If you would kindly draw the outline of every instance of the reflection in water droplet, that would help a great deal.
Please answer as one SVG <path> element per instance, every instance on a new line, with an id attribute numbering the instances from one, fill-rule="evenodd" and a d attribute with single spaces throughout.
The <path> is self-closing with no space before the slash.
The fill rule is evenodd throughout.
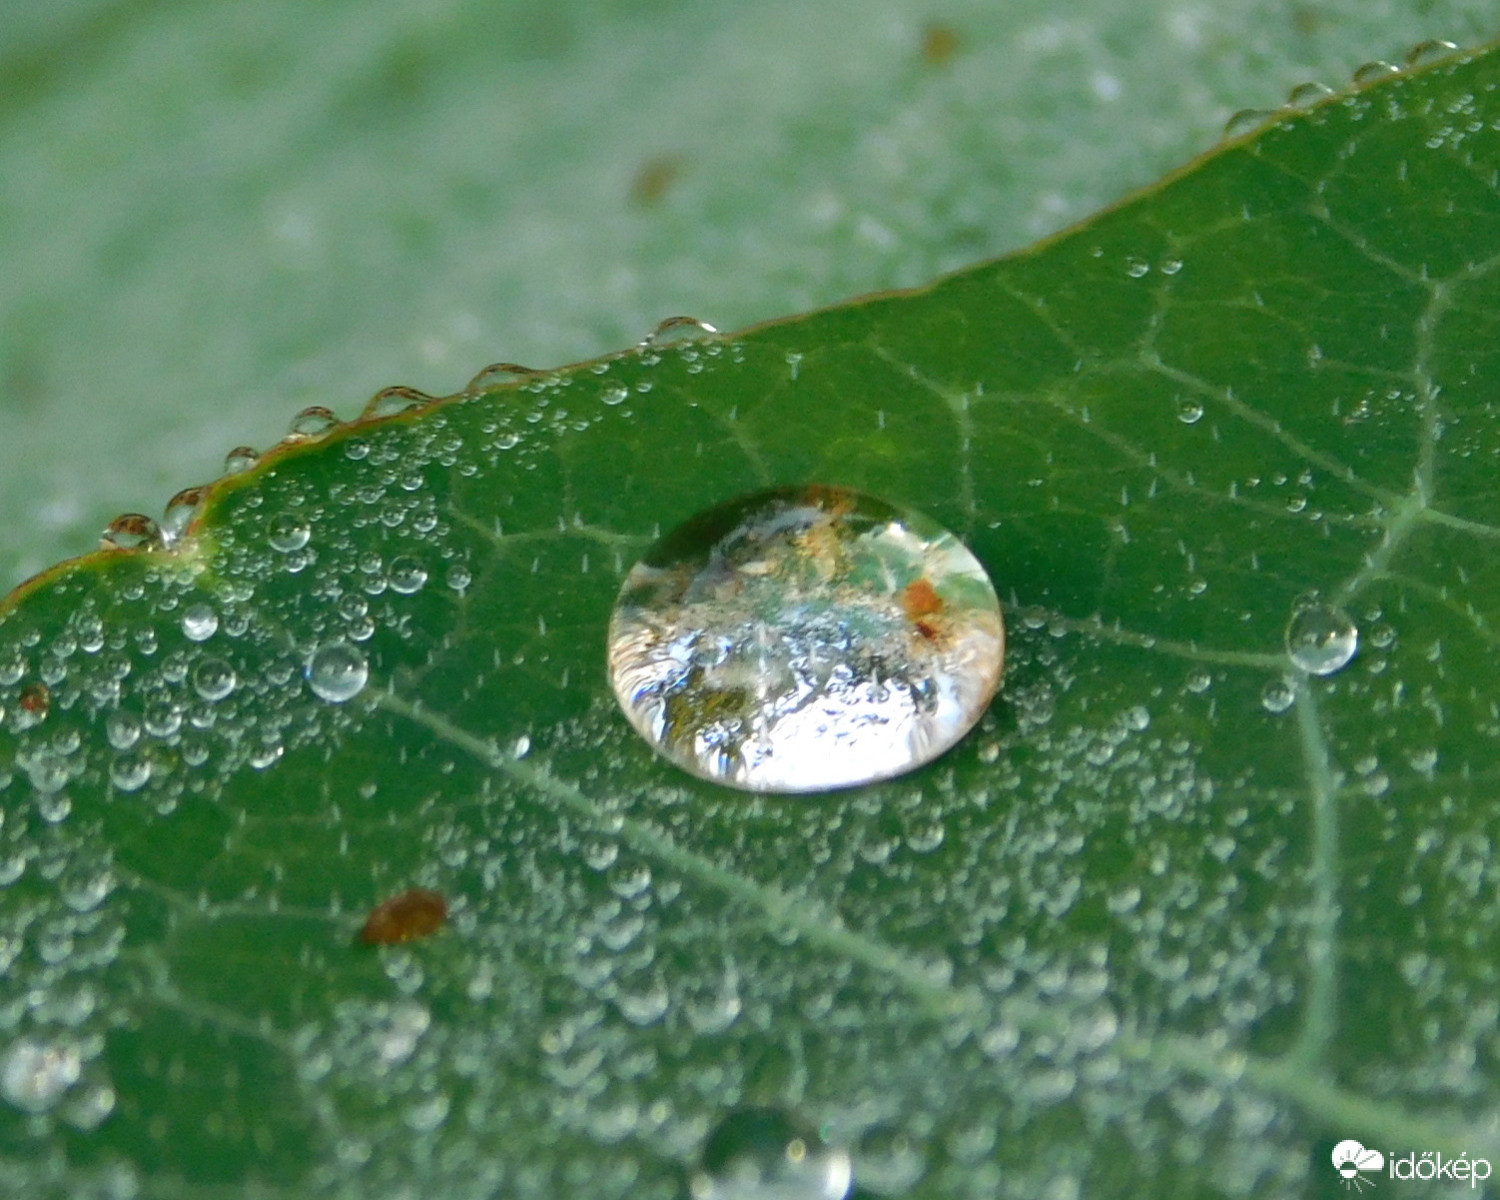
<path id="1" fill-rule="evenodd" d="M 1293 663 L 1300 669 L 1310 674 L 1322 676 L 1332 674 L 1347 665 L 1355 655 L 1358 641 L 1358 630 L 1349 614 L 1340 607 L 1320 602 L 1315 595 L 1308 595 L 1296 603 L 1284 634 L 1285 647 Z"/>
<path id="2" fill-rule="evenodd" d="M 219 619 L 213 608 L 207 604 L 200 603 L 189 606 L 182 614 L 181 625 L 184 635 L 193 642 L 202 642 L 213 636 L 218 631 Z"/>
<path id="3" fill-rule="evenodd" d="M 192 675 L 193 686 L 198 695 L 205 700 L 212 702 L 224 699 L 232 693 L 237 685 L 236 673 L 230 665 L 222 659 L 215 657 L 210 657 L 202 660 L 193 668 Z"/>
<path id="4" fill-rule="evenodd" d="M 259 453 L 251 447 L 245 446 L 238 446 L 227 453 L 225 460 L 225 474 L 235 474 L 253 467 L 258 462 Z"/>
<path id="5" fill-rule="evenodd" d="M 1279 714 L 1290 708 L 1295 698 L 1295 691 L 1290 682 L 1284 679 L 1277 679 L 1268 683 L 1262 691 L 1262 705 L 1268 712 Z"/>
<path id="6" fill-rule="evenodd" d="M 155 549 L 161 546 L 163 540 L 157 523 L 149 517 L 139 513 L 128 513 L 117 517 L 111 521 L 101 537 L 100 548 L 127 551 Z"/>
<path id="7" fill-rule="evenodd" d="M 307 545 L 310 539 L 310 528 L 301 517 L 293 513 L 282 513 L 271 519 L 267 528 L 269 541 L 273 549 L 283 553 L 288 553 L 301 549 Z"/>
<path id="8" fill-rule="evenodd" d="M 702 512 L 657 542 L 625 579 L 609 629 L 609 670 L 615 694 L 632 723 L 654 747 L 679 765 L 705 778 L 750 790 L 800 792 L 858 785 L 904 773 L 932 760 L 959 740 L 980 717 L 1000 682 L 1004 631 L 994 590 L 978 561 L 953 535 L 919 513 L 844 489 L 814 486 L 758 492 Z"/>
<path id="9" fill-rule="evenodd" d="M 717 336 L 719 331 L 711 324 L 689 316 L 676 316 L 664 320 L 642 341 L 641 346 L 659 347 L 694 342 Z"/>
<path id="10" fill-rule="evenodd" d="M 346 642 L 334 641 L 318 647 L 311 655 L 304 669 L 304 674 L 310 688 L 318 697 L 333 703 L 345 702 L 358 694 L 368 681 L 368 665 L 360 651 Z"/>
<path id="11" fill-rule="evenodd" d="M 340 424 L 339 420 L 331 410 L 322 406 L 311 406 L 304 409 L 295 416 L 290 424 L 286 441 L 308 440 L 322 437 Z"/>
<path id="12" fill-rule="evenodd" d="M 709 1135 L 703 1148 L 701 1169 L 692 1176 L 690 1190 L 693 1200 L 844 1200 L 852 1185 L 852 1165 L 846 1150 L 825 1145 L 812 1128 L 804 1127 L 776 1108 L 743 1108 L 728 1115 Z"/>

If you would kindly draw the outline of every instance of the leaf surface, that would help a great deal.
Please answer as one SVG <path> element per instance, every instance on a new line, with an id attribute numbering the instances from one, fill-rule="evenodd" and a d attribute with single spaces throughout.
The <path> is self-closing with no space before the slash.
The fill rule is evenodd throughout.
<path id="1" fill-rule="evenodd" d="M 0 1181 L 27 1194 L 266 1195 L 679 1195 L 725 1115 L 770 1107 L 848 1150 L 860 1196 L 1301 1195 L 1330 1183 L 1333 1142 L 1500 1157 L 1494 1138 L 1496 884 L 1489 802 L 1500 767 L 1494 690 L 1500 525 L 1493 348 L 1500 62 L 1488 51 L 1371 85 L 1280 122 L 1037 250 L 940 281 L 719 339 L 637 350 L 289 445 L 216 488 L 174 552 L 97 554 L 22 590 L 0 620 L 2 918 Z M 812 797 L 751 797 L 691 779 L 656 758 L 617 713 L 603 673 L 603 634 L 622 573 L 659 531 L 739 492 L 808 481 L 846 485 L 918 507 L 963 536 L 1006 598 L 1009 661 L 1001 696 L 973 736 L 929 768 L 883 785 Z M 1354 660 L 1326 677 L 1303 672 L 1287 651 L 1288 624 L 1312 594 L 1358 628 Z M 447 898 L 449 925 L 429 939 L 371 949 L 355 939 L 372 905 L 415 886 Z M 369 681 L 344 703 L 320 698 L 306 676 L 332 645 L 355 648 Z"/>

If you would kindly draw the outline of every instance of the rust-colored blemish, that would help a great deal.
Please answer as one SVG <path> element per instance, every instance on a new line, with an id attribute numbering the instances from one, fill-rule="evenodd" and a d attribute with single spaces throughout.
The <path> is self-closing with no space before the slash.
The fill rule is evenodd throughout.
<path id="1" fill-rule="evenodd" d="M 415 888 L 400 893 L 381 902 L 371 910 L 359 935 L 359 940 L 366 945 L 400 944 L 428 936 L 442 927 L 447 917 L 447 904 L 442 895 L 429 889 Z"/>

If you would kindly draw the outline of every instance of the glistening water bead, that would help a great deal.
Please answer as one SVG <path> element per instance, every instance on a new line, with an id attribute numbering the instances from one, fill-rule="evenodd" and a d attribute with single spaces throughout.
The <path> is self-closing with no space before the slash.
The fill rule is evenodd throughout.
<path id="1" fill-rule="evenodd" d="M 608 663 L 612 687 L 629 720 L 656 750 L 697 776 L 752 791 L 805 792 L 859 785 L 899 775 L 938 757 L 973 727 L 999 686 L 1003 655 L 1003 625 L 995 591 L 979 562 L 955 536 L 921 513 L 859 493 L 834 487 L 809 486 L 757 492 L 702 512 L 660 539 L 629 573 L 618 598 L 609 630 Z"/>

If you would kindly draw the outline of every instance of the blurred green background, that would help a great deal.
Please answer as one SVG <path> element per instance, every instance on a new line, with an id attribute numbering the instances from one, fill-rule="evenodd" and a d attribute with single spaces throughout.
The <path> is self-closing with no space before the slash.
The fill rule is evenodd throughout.
<path id="1" fill-rule="evenodd" d="M 1212 143 L 1232 110 L 1270 106 L 1307 78 L 1338 84 L 1364 59 L 1394 58 L 1425 37 L 1474 43 L 1500 32 L 1500 8 L 1487 0 L 1310 0 L 1303 2 L 1052 0 L 761 0 L 757 3 L 545 0 L 265 0 L 250 6 L 199 0 L 32 0 L 0 7 L 0 499 L 0 589 L 93 541 L 117 511 L 158 512 L 171 492 L 216 475 L 230 446 L 274 442 L 297 409 L 317 402 L 351 417 L 371 391 L 396 382 L 447 393 L 496 358 L 547 367 L 625 346 L 667 315 L 690 312 L 728 328 L 931 276 L 1026 244 L 1143 185 Z"/>

